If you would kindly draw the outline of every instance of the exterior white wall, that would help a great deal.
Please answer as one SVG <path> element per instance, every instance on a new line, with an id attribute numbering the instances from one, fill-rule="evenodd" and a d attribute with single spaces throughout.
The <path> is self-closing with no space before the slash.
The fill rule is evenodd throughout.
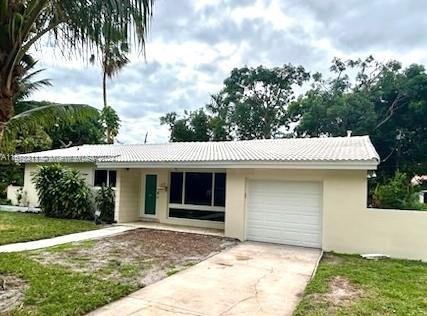
<path id="1" fill-rule="evenodd" d="M 323 215 L 322 248 L 327 251 L 333 251 L 345 253 L 384 253 L 393 257 L 427 260 L 427 212 L 413 211 L 370 209 L 366 208 L 367 190 L 367 182 L 366 171 L 360 170 L 296 170 L 274 169 L 227 169 L 225 224 L 214 222 L 173 218 L 168 218 L 168 203 L 169 173 L 171 169 L 117 169 L 116 206 L 115 219 L 119 222 L 129 222 L 145 218 L 143 212 L 144 208 L 145 174 L 158 174 L 158 184 L 156 210 L 156 216 L 150 219 L 169 224 L 193 226 L 223 229 L 226 236 L 242 240 L 246 240 L 246 187 L 247 179 L 268 179 L 286 181 L 310 181 L 321 182 L 323 186 Z M 27 164 L 25 168 L 24 191 L 31 206 L 37 206 L 37 195 L 31 180 L 31 175 L 37 168 L 38 164 Z M 88 164 L 67 164 L 79 168 L 89 185 L 93 185 L 94 165 Z"/>
<path id="2" fill-rule="evenodd" d="M 8 198 L 11 202 L 13 206 L 14 205 L 18 206 L 19 202 L 18 201 L 18 193 L 20 189 L 24 189 L 22 188 L 24 187 L 18 186 L 9 185 L 7 188 L 7 200 Z M 22 192 L 22 198 L 20 202 L 21 205 L 22 203 L 22 206 L 26 206 L 27 201 L 26 197 Z"/>
<path id="3" fill-rule="evenodd" d="M 246 240 L 246 213 L 245 198 L 246 182 L 247 178 L 262 179 L 270 179 L 288 181 L 321 181 L 323 185 L 323 221 L 322 248 L 327 251 L 334 251 L 344 253 L 384 253 L 396 258 L 419 259 L 427 261 L 427 212 L 415 211 L 371 209 L 367 209 L 367 186 L 366 171 L 357 171 L 297 170 L 229 169 L 227 173 L 227 184 L 225 236 Z"/>
<path id="4" fill-rule="evenodd" d="M 115 220 L 120 223 L 124 222 L 128 222 L 137 221 L 139 217 L 139 212 L 140 200 L 139 196 L 140 190 L 140 181 L 141 173 L 139 169 L 117 169 L 117 177 L 115 194 Z"/>
<path id="5" fill-rule="evenodd" d="M 427 261 L 427 212 L 403 210 L 369 209 L 366 206 L 367 181 L 356 175 L 347 176 L 336 174 L 327 179 L 325 186 L 325 202 L 324 206 L 327 211 L 325 215 L 327 219 L 324 231 L 324 249 L 328 251 L 332 250 L 337 252 L 352 253 L 382 253 L 399 258 L 414 259 Z"/>
<path id="6" fill-rule="evenodd" d="M 37 192 L 34 185 L 32 181 L 32 176 L 39 166 L 43 164 L 25 164 L 24 177 L 24 182 L 23 193 L 26 197 L 28 206 L 34 207 L 38 207 L 38 197 Z M 94 179 L 94 173 L 95 165 L 86 163 L 68 163 L 63 165 L 74 168 L 78 169 L 88 185 L 92 186 Z"/>

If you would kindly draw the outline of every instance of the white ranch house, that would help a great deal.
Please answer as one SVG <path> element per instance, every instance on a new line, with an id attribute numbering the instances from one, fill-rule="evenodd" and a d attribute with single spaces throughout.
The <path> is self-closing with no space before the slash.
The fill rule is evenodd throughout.
<path id="1" fill-rule="evenodd" d="M 98 186 L 103 183 L 115 186 L 116 196 L 115 220 L 119 223 L 149 220 L 170 224 L 214 228 L 223 230 L 225 236 L 239 239 L 320 248 L 324 250 L 348 253 L 383 253 L 395 257 L 427 260 L 427 213 L 412 211 L 367 209 L 367 173 L 377 168 L 379 157 L 368 136 L 350 137 L 261 140 L 222 142 L 202 142 L 132 145 L 87 145 L 15 156 L 15 160 L 25 164 L 24 190 L 28 205 L 37 206 L 37 195 L 31 180 L 31 175 L 39 165 L 59 162 L 79 169 L 89 185 Z"/>

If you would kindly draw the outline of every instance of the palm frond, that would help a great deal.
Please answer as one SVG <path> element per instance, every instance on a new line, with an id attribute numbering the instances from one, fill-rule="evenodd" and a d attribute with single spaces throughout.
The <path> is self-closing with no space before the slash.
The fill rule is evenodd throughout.
<path id="1" fill-rule="evenodd" d="M 46 69 L 39 69 L 34 71 L 30 71 L 37 65 L 38 61 L 34 59 L 30 54 L 26 54 L 19 64 L 19 76 L 16 77 L 16 89 L 13 98 L 13 103 L 15 104 L 29 97 L 31 94 L 40 89 L 47 86 L 52 86 L 51 80 L 46 78 L 44 79 L 34 80 L 35 77 Z"/>
<path id="2" fill-rule="evenodd" d="M 59 46 L 63 52 L 76 53 L 80 56 L 85 56 L 88 60 L 95 49 L 102 49 L 110 39 L 108 38 L 112 33 L 117 38 L 124 42 L 130 43 L 137 47 L 144 49 L 146 37 L 152 12 L 153 0 L 91 0 L 78 2 L 78 6 L 74 0 L 66 0 L 62 1 L 52 1 L 48 8 L 45 12 L 50 12 L 46 21 L 47 24 L 53 20 L 64 20 L 55 29 L 53 34 L 56 41 L 54 44 Z"/>
<path id="3" fill-rule="evenodd" d="M 42 79 L 35 81 L 31 81 L 28 79 L 24 79 L 19 83 L 19 87 L 13 98 L 15 103 L 21 100 L 23 100 L 27 98 L 33 93 L 43 88 L 48 86 L 52 86 L 52 84 L 51 79 L 45 78 L 46 79 Z"/>
<path id="4" fill-rule="evenodd" d="M 80 104 L 51 104 L 49 105 L 43 106 L 23 112 L 13 117 L 6 124 L 3 136 L 0 140 L 0 149 L 4 152 L 10 152 L 14 150 L 11 147 L 18 132 L 24 125 L 27 130 L 34 130 L 39 127 L 48 128 L 55 126 L 66 125 L 72 124 L 78 122 L 85 122 L 99 116 L 99 111 L 92 106 Z"/>

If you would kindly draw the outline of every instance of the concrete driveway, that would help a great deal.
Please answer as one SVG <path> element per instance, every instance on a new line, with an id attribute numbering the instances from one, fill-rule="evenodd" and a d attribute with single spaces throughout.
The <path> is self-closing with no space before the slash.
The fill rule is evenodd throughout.
<path id="1" fill-rule="evenodd" d="M 299 300 L 300 295 L 303 291 L 313 272 L 321 253 L 320 250 L 314 249 L 250 242 L 245 242 L 214 256 L 188 269 L 142 289 L 122 299 L 93 312 L 90 315 L 184 315 L 291 315 Z"/>

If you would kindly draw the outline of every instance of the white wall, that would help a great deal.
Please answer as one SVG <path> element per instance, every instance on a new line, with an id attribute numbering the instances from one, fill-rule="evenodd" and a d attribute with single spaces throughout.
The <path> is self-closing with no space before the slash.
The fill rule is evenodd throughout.
<path id="1" fill-rule="evenodd" d="M 13 205 L 19 206 L 18 199 L 18 192 L 21 188 L 22 189 L 24 188 L 20 186 L 9 185 L 7 188 L 7 199 L 9 199 Z M 20 203 L 22 206 L 26 206 L 27 200 L 27 198 L 23 191 L 22 194 L 22 198 L 20 202 Z"/>
<path id="2" fill-rule="evenodd" d="M 246 240 L 246 199 L 245 195 L 247 179 L 270 179 L 288 181 L 314 181 L 323 183 L 323 219 L 322 248 L 327 251 L 333 251 L 345 253 L 384 253 L 393 257 L 413 259 L 421 259 L 427 261 L 427 212 L 371 209 L 367 209 L 367 184 L 366 171 L 360 170 L 296 170 L 252 169 L 227 169 L 226 205 L 225 224 L 213 222 L 168 218 L 168 203 L 169 169 L 118 169 L 116 195 L 116 220 L 120 222 L 135 221 L 142 218 L 143 200 L 145 189 L 145 174 L 158 174 L 158 187 L 156 213 L 155 219 L 163 223 L 225 229 L 225 236 Z M 24 189 L 32 206 L 37 206 L 37 196 L 29 175 L 37 169 L 37 164 L 27 164 L 25 170 Z M 78 166 L 84 175 L 87 182 L 92 186 L 94 165 L 86 164 L 73 164 L 74 167 Z"/>
<path id="3" fill-rule="evenodd" d="M 115 196 L 115 220 L 120 223 L 121 222 L 128 222 L 137 221 L 139 217 L 138 210 L 139 210 L 140 202 L 139 196 L 140 190 L 140 179 L 141 173 L 139 169 L 117 169 L 117 176 Z"/>
<path id="4" fill-rule="evenodd" d="M 24 194 L 26 195 L 29 206 L 34 207 L 38 207 L 38 197 L 37 192 L 33 183 L 32 182 L 32 178 L 33 174 L 37 171 L 38 167 L 43 164 L 37 164 L 34 163 L 30 164 L 25 164 L 24 177 Z M 68 163 L 63 165 L 74 168 L 78 169 L 88 185 L 92 186 L 94 179 L 94 173 L 95 165 L 87 163 Z"/>
<path id="5" fill-rule="evenodd" d="M 227 173 L 227 185 L 225 235 L 243 240 L 246 238 L 245 226 L 246 220 L 245 194 L 246 182 L 247 178 L 262 179 L 270 179 L 288 181 L 319 181 L 323 183 L 323 219 L 322 248 L 327 251 L 334 251 L 344 253 L 384 253 L 396 258 L 419 259 L 427 261 L 427 212 L 417 211 L 406 211 L 371 209 L 367 209 L 367 186 L 366 171 L 354 171 L 338 170 L 334 171 L 320 170 L 274 170 L 252 169 L 229 169 Z"/>

